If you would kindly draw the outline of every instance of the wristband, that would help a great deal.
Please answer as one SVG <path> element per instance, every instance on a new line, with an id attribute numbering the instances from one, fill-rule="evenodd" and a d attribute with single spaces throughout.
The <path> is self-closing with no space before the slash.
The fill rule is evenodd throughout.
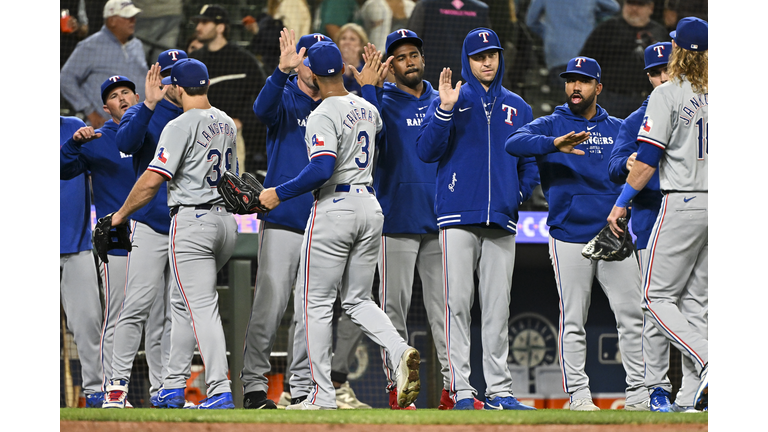
<path id="1" fill-rule="evenodd" d="M 634 189 L 629 183 L 625 183 L 624 187 L 615 204 L 616 207 L 626 208 L 631 200 L 639 193 L 639 190 Z"/>

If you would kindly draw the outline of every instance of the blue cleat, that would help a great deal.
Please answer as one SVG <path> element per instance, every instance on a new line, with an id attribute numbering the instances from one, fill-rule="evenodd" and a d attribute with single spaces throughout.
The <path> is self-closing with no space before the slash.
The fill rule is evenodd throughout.
<path id="1" fill-rule="evenodd" d="M 664 389 L 660 387 L 653 388 L 650 398 L 650 411 L 655 412 L 672 412 L 672 405 L 669 399 L 669 392 Z"/>
<path id="2" fill-rule="evenodd" d="M 536 408 L 522 404 L 513 396 L 503 397 L 486 398 L 486 401 L 484 407 L 485 410 L 536 410 Z"/>
<path id="3" fill-rule="evenodd" d="M 173 389 L 168 389 L 162 388 L 157 392 L 151 396 L 150 400 L 153 407 L 160 408 L 183 408 L 185 404 L 185 388 Z"/>
<path id="4" fill-rule="evenodd" d="M 184 408 L 191 409 L 235 409 L 231 392 L 224 392 L 204 399 L 197 405 L 190 406 Z"/>
<path id="5" fill-rule="evenodd" d="M 94 393 L 85 395 L 86 403 L 86 408 L 101 408 L 104 402 L 105 398 L 105 392 L 98 392 Z"/>
<path id="6" fill-rule="evenodd" d="M 456 402 L 453 408 L 453 410 L 475 410 L 475 406 L 474 403 L 475 399 L 473 398 L 466 398 L 460 400 Z"/>

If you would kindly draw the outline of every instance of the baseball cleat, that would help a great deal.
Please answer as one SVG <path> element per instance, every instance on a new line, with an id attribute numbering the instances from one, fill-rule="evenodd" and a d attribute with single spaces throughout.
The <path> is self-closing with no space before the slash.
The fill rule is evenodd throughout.
<path id="1" fill-rule="evenodd" d="M 681 406 L 676 403 L 674 403 L 671 407 L 671 411 L 673 412 L 688 413 L 696 413 L 701 412 L 697 410 L 692 406 Z"/>
<path id="2" fill-rule="evenodd" d="M 105 400 L 106 392 L 98 392 L 94 393 L 85 395 L 86 403 L 85 408 L 101 408 Z"/>
<path id="3" fill-rule="evenodd" d="M 650 398 L 650 411 L 655 412 L 671 412 L 671 403 L 669 399 L 669 392 L 661 387 L 657 387 L 653 389 Z"/>
<path id="4" fill-rule="evenodd" d="M 513 396 L 503 397 L 486 398 L 486 401 L 484 405 L 484 410 L 536 410 L 536 408 L 522 404 Z"/>
<path id="5" fill-rule="evenodd" d="M 126 400 L 128 389 L 128 380 L 110 380 L 110 382 L 107 386 L 105 400 L 102 405 L 102 408 L 126 408 Z"/>
<path id="6" fill-rule="evenodd" d="M 306 399 L 301 402 L 296 404 L 289 405 L 285 410 L 333 410 L 337 408 L 322 407 L 322 406 L 310 403 Z"/>
<path id="7" fill-rule="evenodd" d="M 475 405 L 475 399 L 473 398 L 466 398 L 460 400 L 456 402 L 453 408 L 453 410 L 475 410 L 477 409 Z"/>
<path id="8" fill-rule="evenodd" d="M 449 410 L 453 409 L 454 405 L 454 402 L 450 396 L 449 390 L 443 389 L 441 395 L 440 403 L 438 407 L 438 410 Z"/>
<path id="9" fill-rule="evenodd" d="M 150 401 L 153 407 L 160 408 L 183 408 L 186 402 L 185 397 L 185 388 L 173 389 L 169 389 L 161 388 L 160 390 L 150 397 Z"/>
<path id="10" fill-rule="evenodd" d="M 292 404 L 291 399 L 291 394 L 288 392 L 282 392 L 280 397 L 276 405 L 278 409 L 284 409 L 288 406 Z"/>
<path id="11" fill-rule="evenodd" d="M 591 398 L 581 398 L 583 399 L 572 400 L 569 407 L 571 411 L 599 411 L 600 409 L 593 402 Z"/>
<path id="12" fill-rule="evenodd" d="M 392 410 L 415 410 L 417 409 L 414 403 L 412 403 L 408 406 L 403 408 L 398 405 L 397 396 L 397 389 L 393 388 L 389 393 L 389 405 Z"/>
<path id="13" fill-rule="evenodd" d="M 695 403 L 694 408 L 698 410 L 707 410 L 708 406 L 708 379 L 707 375 L 708 371 L 708 362 L 704 367 L 700 375 L 700 382 L 694 397 Z"/>
<path id="14" fill-rule="evenodd" d="M 353 390 L 350 386 L 348 382 L 342 383 L 341 387 L 335 390 L 336 394 L 336 398 L 337 408 L 342 409 L 371 409 L 371 406 L 358 400 Z"/>
<path id="15" fill-rule="evenodd" d="M 185 406 L 186 409 L 233 409 L 235 408 L 231 392 L 224 392 L 209 397 L 202 400 L 199 404 L 188 407 Z"/>
<path id="16" fill-rule="evenodd" d="M 398 406 L 402 408 L 408 407 L 417 399 L 420 389 L 419 369 L 420 361 L 420 354 L 416 349 L 409 347 L 403 354 L 396 369 L 397 397 Z"/>
<path id="17" fill-rule="evenodd" d="M 648 399 L 642 402 L 631 404 L 625 404 L 624 409 L 626 411 L 649 411 L 650 409 L 650 399 Z"/>
<path id="18" fill-rule="evenodd" d="M 243 408 L 248 409 L 277 409 L 277 405 L 272 400 L 268 399 L 265 391 L 252 391 L 254 392 L 249 392 L 244 395 L 243 404 Z"/>

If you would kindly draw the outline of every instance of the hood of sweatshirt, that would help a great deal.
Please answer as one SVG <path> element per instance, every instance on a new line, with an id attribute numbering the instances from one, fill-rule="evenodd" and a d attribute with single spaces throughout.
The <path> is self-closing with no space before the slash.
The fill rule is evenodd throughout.
<path id="1" fill-rule="evenodd" d="M 469 38 L 477 29 L 475 29 L 466 37 L 463 43 L 461 56 L 462 66 L 461 74 L 465 83 L 470 86 L 474 93 L 481 95 L 489 101 L 502 94 L 502 83 L 505 66 L 503 51 L 499 50 L 499 65 L 495 76 L 487 92 L 479 81 L 472 72 L 469 60 L 468 51 L 468 46 Z"/>

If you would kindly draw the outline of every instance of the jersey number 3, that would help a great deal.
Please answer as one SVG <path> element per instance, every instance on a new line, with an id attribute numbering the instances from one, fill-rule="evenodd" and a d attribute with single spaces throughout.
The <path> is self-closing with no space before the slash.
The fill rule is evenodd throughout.
<path id="1" fill-rule="evenodd" d="M 221 169 L 222 162 L 224 162 L 224 167 L 227 171 L 231 169 L 233 152 L 232 147 L 225 149 L 225 156 L 223 159 L 221 153 L 218 149 L 211 149 L 207 156 L 207 161 L 212 163 L 212 172 L 206 179 L 208 183 L 211 187 L 216 187 L 222 174 Z"/>
<path id="2" fill-rule="evenodd" d="M 370 139 L 368 133 L 365 131 L 361 131 L 357 137 L 357 144 L 361 146 L 362 155 L 355 158 L 355 161 L 360 170 L 364 170 L 368 167 L 370 160 L 370 156 L 369 152 L 370 148 Z"/>

